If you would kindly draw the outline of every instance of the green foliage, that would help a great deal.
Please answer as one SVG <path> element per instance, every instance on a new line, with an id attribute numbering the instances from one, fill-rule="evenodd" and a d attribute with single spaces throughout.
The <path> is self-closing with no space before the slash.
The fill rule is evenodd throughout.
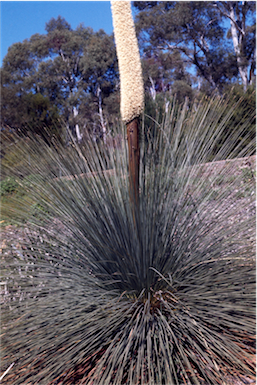
<path id="1" fill-rule="evenodd" d="M 39 203 L 33 193 L 33 187 L 39 180 L 42 184 L 42 175 L 32 175 L 34 174 L 20 178 L 11 176 L 3 179 L 0 183 L 0 193 L 1 199 L 0 203 L 1 209 L 1 225 L 6 226 L 9 224 L 25 224 L 30 221 L 31 217 L 37 218 L 37 221 L 43 223 L 49 215 L 49 211 L 43 203 Z"/>
<path id="2" fill-rule="evenodd" d="M 20 80 L 17 80 L 17 84 L 11 80 L 5 81 L 6 77 L 5 70 L 1 70 L 2 75 L 1 112 L 1 126 L 7 130 L 10 128 L 14 131 L 26 133 L 31 133 L 42 136 L 48 143 L 54 136 L 61 140 L 62 132 L 62 126 L 60 122 L 60 116 L 57 106 L 52 105 L 52 104 L 47 96 L 43 96 L 40 92 L 27 92 L 25 84 L 22 92 L 20 92 L 19 87 L 21 87 Z M 13 78 L 14 74 L 11 78 L 12 80 Z"/>
<path id="3" fill-rule="evenodd" d="M 153 64 L 153 70 L 149 69 L 150 77 L 156 70 L 160 73 L 157 79 L 152 78 L 157 81 L 156 88 L 157 93 L 161 84 L 171 83 L 175 80 L 186 80 L 189 87 L 194 81 L 202 91 L 210 93 L 215 90 L 222 94 L 224 87 L 238 79 L 240 62 L 243 67 L 247 78 L 250 71 L 253 79 L 255 64 L 255 12 L 254 3 L 250 2 L 243 3 L 237 2 L 217 2 L 181 1 L 165 2 L 161 1 L 145 2 L 135 1 L 133 3 L 136 14 L 136 25 L 141 49 L 144 54 L 144 61 Z M 233 45 L 231 34 L 226 34 L 226 26 L 231 19 L 230 15 L 231 9 L 235 12 L 235 21 L 241 25 L 241 30 L 237 28 L 236 32 L 239 45 L 236 49 Z M 167 68 L 172 74 L 167 82 Z M 240 59 L 237 60 L 236 53 L 240 50 Z M 192 67 L 195 71 L 197 78 L 192 75 Z M 249 79 L 246 79 L 247 85 L 249 85 Z M 169 68 L 165 65 L 169 62 Z M 187 71 L 191 66 L 191 72 Z"/>
<path id="4" fill-rule="evenodd" d="M 247 168 L 244 168 L 240 171 L 242 171 L 243 177 L 243 181 L 245 182 L 254 181 L 254 173 L 251 169 Z"/>
<path id="5" fill-rule="evenodd" d="M 242 197 L 237 201 L 237 194 L 242 185 L 242 178 L 229 167 L 216 169 L 216 161 L 230 156 L 236 137 L 228 138 L 216 154 L 212 163 L 206 164 L 219 137 L 223 135 L 233 109 L 223 100 L 204 101 L 190 108 L 172 103 L 168 113 L 163 114 L 161 121 L 155 121 L 155 135 L 151 137 L 147 124 L 142 124 L 140 172 L 140 192 L 138 209 L 135 213 L 129 197 L 128 155 L 115 149 L 107 154 L 89 141 L 81 148 L 76 146 L 71 150 L 31 142 L 22 146 L 25 153 L 31 154 L 28 174 L 42 175 L 44 179 L 36 178 L 30 187 L 32 194 L 39 204 L 52 214 L 43 227 L 36 216 L 31 217 L 30 238 L 22 255 L 12 250 L 12 258 L 5 257 L 5 276 L 12 301 L 8 303 L 8 295 L 2 306 L 2 366 L 4 371 L 15 361 L 14 365 L 1 383 L 80 384 L 219 384 L 239 381 L 242 376 L 254 376 L 255 368 L 252 343 L 255 335 L 255 290 L 254 249 L 251 236 L 255 217 L 247 212 L 250 202 Z M 46 175 L 45 170 L 47 162 L 62 170 L 62 177 L 57 178 L 52 167 Z M 241 150 L 240 156 L 247 156 L 255 144 L 254 140 Z M 109 157 L 112 172 L 105 172 L 105 156 Z M 222 176 L 227 179 L 225 186 L 219 181 Z M 212 197 L 212 186 L 215 186 L 215 201 Z"/>
<path id="6" fill-rule="evenodd" d="M 158 50 L 155 54 L 147 53 L 142 57 L 142 65 L 145 88 L 152 97 L 156 94 L 164 93 L 176 94 L 180 101 L 184 102 L 185 95 L 186 96 L 192 97 L 193 91 L 191 87 L 191 77 L 187 71 L 188 66 L 184 65 L 180 52 L 174 52 L 172 55 L 168 52 L 162 52 Z"/>
<path id="7" fill-rule="evenodd" d="M 14 177 L 8 177 L 6 178 L 0 182 L 0 195 L 3 196 L 11 194 L 18 191 L 19 185 Z"/>
<path id="8" fill-rule="evenodd" d="M 3 61 L 1 72 L 1 126 L 24 130 L 41 135 L 45 134 L 45 126 L 52 132 L 50 137 L 62 137 L 59 115 L 68 125 L 70 130 L 76 138 L 75 125 L 79 123 L 80 131 L 86 128 L 85 133 L 94 131 L 93 122 L 101 132 L 99 121 L 100 103 L 108 110 L 108 106 L 103 102 L 116 90 L 117 80 L 117 61 L 113 37 L 108 35 L 102 30 L 94 33 L 92 29 L 79 25 L 74 31 L 70 26 L 60 15 L 57 19 L 52 18 L 46 25 L 47 35 L 36 34 L 21 43 L 16 43 L 11 46 Z M 79 112 L 79 116 L 75 115 L 75 109 Z M 99 88 L 101 92 L 101 101 L 99 94 Z"/>
<path id="9" fill-rule="evenodd" d="M 49 217 L 49 212 L 46 206 L 39 203 L 34 203 L 30 208 L 30 215 L 31 215 L 39 220 L 45 221 L 48 215 Z"/>

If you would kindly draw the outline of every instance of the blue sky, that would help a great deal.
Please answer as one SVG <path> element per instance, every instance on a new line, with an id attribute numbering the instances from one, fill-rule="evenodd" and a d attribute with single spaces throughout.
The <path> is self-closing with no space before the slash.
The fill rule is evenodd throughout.
<path id="1" fill-rule="evenodd" d="M 102 28 L 106 33 L 111 34 L 113 30 L 110 3 L 109 1 L 1 1 L 1 46 L 0 67 L 4 57 L 7 53 L 8 47 L 17 42 L 21 42 L 25 39 L 29 38 L 36 33 L 45 34 L 45 25 L 52 17 L 56 18 L 60 15 L 75 29 L 80 23 L 84 23 L 85 27 L 90 27 L 97 31 Z"/>

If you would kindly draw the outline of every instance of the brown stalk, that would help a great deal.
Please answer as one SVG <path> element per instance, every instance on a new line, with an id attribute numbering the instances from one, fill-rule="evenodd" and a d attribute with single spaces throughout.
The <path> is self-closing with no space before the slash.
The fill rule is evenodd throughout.
<path id="1" fill-rule="evenodd" d="M 140 158 L 139 137 L 139 123 L 138 118 L 133 119 L 133 120 L 126 124 L 127 130 L 128 147 L 129 161 L 129 172 L 130 194 L 130 198 L 133 205 L 134 203 L 135 209 L 138 204 L 139 194 L 139 162 Z"/>

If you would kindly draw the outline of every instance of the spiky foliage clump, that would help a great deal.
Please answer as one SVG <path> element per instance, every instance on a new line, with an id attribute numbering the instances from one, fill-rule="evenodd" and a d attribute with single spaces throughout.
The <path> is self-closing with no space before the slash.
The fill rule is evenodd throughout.
<path id="1" fill-rule="evenodd" d="M 34 145 L 32 141 L 23 142 L 23 150 L 30 152 L 31 173 L 41 176 L 28 187 L 34 197 L 47 209 L 44 221 L 31 223 L 30 242 L 23 252 L 5 258 L 5 273 L 11 300 L 4 303 L 2 313 L 2 369 L 7 369 L 15 363 L 3 379 L 3 384 L 92 384 L 96 385 L 117 384 L 223 384 L 254 375 L 253 342 L 255 331 L 255 281 L 253 237 L 254 217 L 246 214 L 251 194 L 245 199 L 237 195 L 247 185 L 231 170 L 229 162 L 217 172 L 215 161 L 228 158 L 234 145 L 235 138 L 229 138 L 216 154 L 214 162 L 205 164 L 224 130 L 234 109 L 228 109 L 224 101 L 216 99 L 211 101 L 204 101 L 190 109 L 173 105 L 161 124 L 156 123 L 154 139 L 144 125 L 141 144 L 140 189 L 138 208 L 135 217 L 129 196 L 129 181 L 127 169 L 127 153 L 115 148 L 110 156 L 112 171 L 104 172 L 104 154 L 89 142 L 85 148 L 65 148 Z M 252 151 L 253 143 L 247 142 L 241 157 Z M 236 133 L 245 132 L 248 126 L 246 122 Z"/>

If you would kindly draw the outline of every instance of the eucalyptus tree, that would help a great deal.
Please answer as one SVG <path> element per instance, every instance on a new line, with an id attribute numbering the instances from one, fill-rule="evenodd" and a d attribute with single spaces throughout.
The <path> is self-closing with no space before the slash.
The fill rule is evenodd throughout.
<path id="1" fill-rule="evenodd" d="M 256 65 L 256 3 L 249 1 L 217 1 L 214 5 L 219 11 L 221 15 L 230 21 L 230 33 L 229 35 L 232 39 L 237 62 L 237 64 L 244 91 L 246 91 L 248 85 L 252 84 Z"/>
<path id="2" fill-rule="evenodd" d="M 39 92 L 34 92 L 30 91 L 32 83 L 32 78 L 37 76 L 26 73 L 24 80 L 22 75 L 15 77 L 15 75 L 12 84 L 12 74 L 5 70 L 1 70 L 1 109 L 0 120 L 2 129 L 8 129 L 17 130 L 23 133 L 27 133 L 31 131 L 35 134 L 40 134 L 47 142 L 55 134 L 60 140 L 62 136 L 62 125 L 60 121 L 60 114 L 57 106 L 52 104 L 49 97 L 43 95 Z"/>
<path id="3" fill-rule="evenodd" d="M 86 81 L 87 89 L 92 97 L 93 102 L 95 100 L 98 106 L 98 113 L 100 124 L 100 131 L 105 141 L 106 134 L 106 122 L 103 111 L 104 105 L 104 101 L 117 90 L 118 82 L 118 67 L 115 47 L 113 39 L 113 36 L 108 36 L 102 29 L 92 36 L 81 60 L 83 79 Z"/>
<path id="4" fill-rule="evenodd" d="M 16 126 L 17 121 L 19 122 L 25 108 L 24 104 L 22 102 L 22 97 L 33 89 L 36 93 L 36 89 L 35 74 L 37 70 L 37 65 L 34 54 L 31 54 L 29 41 L 26 40 L 22 43 L 16 43 L 9 47 L 8 52 L 3 61 L 3 66 L 1 69 L 1 124 L 4 125 Z"/>
<path id="5" fill-rule="evenodd" d="M 180 53 L 179 63 L 186 71 L 188 65 L 193 66 L 198 77 L 208 83 L 212 90 L 218 90 L 222 92 L 223 85 L 235 78 L 238 72 L 236 58 L 228 41 L 225 37 L 225 29 L 222 24 L 220 14 L 217 9 L 212 6 L 212 2 L 178 2 L 174 1 L 168 2 L 161 1 L 149 2 L 133 2 L 136 12 L 136 22 L 141 48 L 146 56 L 154 57 L 164 53 L 171 55 L 171 61 L 175 54 L 177 61 Z"/>
<path id="6" fill-rule="evenodd" d="M 150 98 L 154 100 L 158 97 L 163 97 L 167 104 L 170 96 L 176 94 L 179 101 L 183 103 L 186 96 L 192 99 L 194 92 L 192 85 L 194 81 L 192 75 L 188 72 L 189 68 L 183 61 L 180 53 L 178 52 L 171 54 L 167 52 L 157 51 L 154 53 L 146 52 L 142 57 L 142 63 L 144 82 L 146 93 L 146 98 L 152 97 Z"/>
<path id="7" fill-rule="evenodd" d="M 116 68 L 117 64 L 113 38 L 101 31 L 95 34 L 91 28 L 86 28 L 81 24 L 74 31 L 67 21 L 60 16 L 56 19 L 52 18 L 46 25 L 46 34 L 36 34 L 21 43 L 16 43 L 10 47 L 6 56 L 3 61 L 2 74 L 2 92 L 4 104 L 2 108 L 4 116 L 9 116 L 9 125 L 14 126 L 11 117 L 16 104 L 26 95 L 30 93 L 39 93 L 48 98 L 52 105 L 56 107 L 67 124 L 69 129 L 78 140 L 81 138 L 81 128 L 86 125 L 85 101 L 92 98 L 97 98 L 98 104 L 91 103 L 88 107 L 87 115 L 91 116 L 91 121 L 93 115 L 100 112 L 101 119 L 103 120 L 102 106 L 105 98 L 115 91 L 118 76 Z M 81 117 L 80 108 L 84 113 Z M 18 116 L 17 126 L 20 121 Z M 16 101 L 13 106 L 13 100 Z M 78 124 L 80 123 L 80 130 Z"/>
<path id="8" fill-rule="evenodd" d="M 63 104 L 62 103 L 63 113 L 69 123 L 73 135 L 76 133 L 79 142 L 81 135 L 78 129 L 75 132 L 75 124 L 72 124 L 77 114 L 81 84 L 83 80 L 81 74 L 80 61 L 83 55 L 83 51 L 93 31 L 89 29 L 82 32 L 80 28 L 79 33 L 72 31 L 71 27 L 64 19 L 59 16 L 57 19 L 52 18 L 46 25 L 47 36 L 46 41 L 48 52 L 55 75 L 51 80 L 60 84 L 60 88 L 62 92 Z M 69 117 L 72 117 L 71 121 L 69 122 Z"/>

